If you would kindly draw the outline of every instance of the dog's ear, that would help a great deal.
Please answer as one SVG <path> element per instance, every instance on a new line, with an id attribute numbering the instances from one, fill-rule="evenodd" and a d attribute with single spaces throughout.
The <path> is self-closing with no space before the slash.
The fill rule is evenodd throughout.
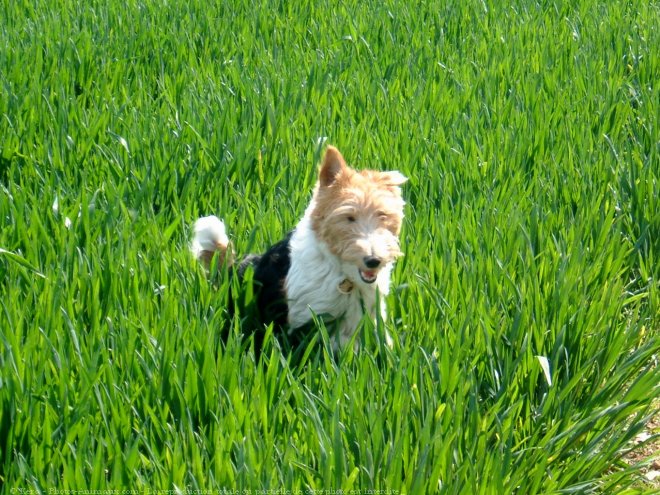
<path id="1" fill-rule="evenodd" d="M 335 183 L 339 176 L 347 167 L 345 160 L 337 148 L 329 146 L 326 150 L 319 174 L 319 179 L 321 187 L 327 187 Z"/>
<path id="2" fill-rule="evenodd" d="M 399 186 L 403 184 L 408 181 L 408 178 L 402 174 L 398 171 L 389 171 L 387 172 L 383 172 L 380 174 L 382 183 L 388 186 Z"/>

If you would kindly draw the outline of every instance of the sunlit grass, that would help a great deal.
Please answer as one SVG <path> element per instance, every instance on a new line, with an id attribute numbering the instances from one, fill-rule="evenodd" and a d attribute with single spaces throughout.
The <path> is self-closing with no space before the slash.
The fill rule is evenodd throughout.
<path id="1" fill-rule="evenodd" d="M 3 489 L 156 489 L 317 490 L 386 489 L 409 493 L 616 493 L 645 490 L 619 458 L 646 421 L 659 390 L 660 270 L 658 5 L 650 2 L 519 2 L 507 4 L 477 1 L 415 4 L 400 1 L 343 3 L 285 2 L 8 2 L 0 10 L 0 484 Z M 307 205 L 325 136 L 354 166 L 402 170 L 408 177 L 402 259 L 394 272 L 388 327 L 397 344 L 391 351 L 365 330 L 363 351 L 330 357 L 322 332 L 297 364 L 269 336 L 259 361 L 240 337 L 251 330 L 224 311 L 229 285 L 213 289 L 187 251 L 191 225 L 199 215 L 222 215 L 238 251 L 259 250 L 291 229 Z M 226 342 L 219 329 L 231 328 Z M 541 364 L 548 362 L 551 384 Z"/>

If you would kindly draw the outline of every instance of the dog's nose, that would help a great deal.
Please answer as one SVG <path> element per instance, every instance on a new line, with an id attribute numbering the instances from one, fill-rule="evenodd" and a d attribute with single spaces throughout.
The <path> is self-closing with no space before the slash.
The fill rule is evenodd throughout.
<path id="1" fill-rule="evenodd" d="M 377 257 L 371 256 L 369 256 L 364 258 L 364 262 L 366 267 L 372 269 L 377 268 L 381 263 L 381 259 Z"/>

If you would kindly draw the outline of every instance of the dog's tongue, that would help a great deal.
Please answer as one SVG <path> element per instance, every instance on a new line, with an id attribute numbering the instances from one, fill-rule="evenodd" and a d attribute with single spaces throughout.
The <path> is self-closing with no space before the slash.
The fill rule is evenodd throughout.
<path id="1" fill-rule="evenodd" d="M 376 281 L 378 273 L 378 270 L 364 270 L 360 268 L 359 271 L 360 276 L 363 282 L 370 284 L 374 283 Z"/>

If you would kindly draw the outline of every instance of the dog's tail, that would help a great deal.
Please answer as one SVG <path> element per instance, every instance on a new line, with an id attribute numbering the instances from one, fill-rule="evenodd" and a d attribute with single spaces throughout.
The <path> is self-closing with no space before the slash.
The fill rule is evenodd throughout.
<path id="1" fill-rule="evenodd" d="M 194 236 L 191 245 L 191 250 L 193 254 L 203 265 L 208 270 L 214 255 L 218 252 L 218 265 L 231 261 L 226 259 L 229 253 L 229 240 L 227 236 L 224 222 L 215 216 L 200 217 L 195 223 L 194 228 Z"/>

